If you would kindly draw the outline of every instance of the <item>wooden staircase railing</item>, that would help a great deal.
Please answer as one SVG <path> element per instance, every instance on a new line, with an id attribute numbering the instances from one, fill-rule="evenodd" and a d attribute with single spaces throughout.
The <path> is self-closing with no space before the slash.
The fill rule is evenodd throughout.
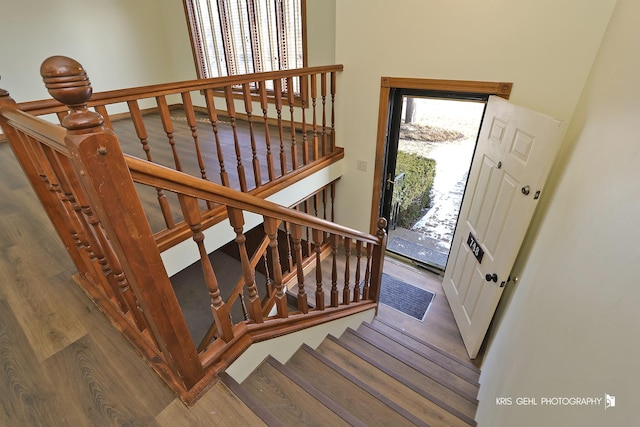
<path id="1" fill-rule="evenodd" d="M 343 66 L 335 65 L 155 85 L 93 93 L 87 105 L 103 116 L 105 126 L 116 132 L 124 152 L 222 185 L 265 198 L 305 176 L 310 171 L 319 169 L 343 157 L 343 150 L 335 144 L 335 120 L 336 76 Z M 190 236 L 180 209 L 172 209 L 170 198 L 160 189 L 151 188 L 143 199 L 143 206 L 152 220 L 152 228 L 163 250 Z M 56 114 L 61 121 L 68 113 L 67 106 L 54 99 L 18 103 L 20 110 L 36 116 Z M 47 72 L 60 79 L 63 74 L 75 72 L 74 68 L 66 57 L 51 57 L 46 62 Z M 204 227 L 212 226 L 226 215 L 221 208 L 209 204 L 203 215 Z M 130 118 L 133 126 L 119 122 L 120 118 Z"/>
<path id="2" fill-rule="evenodd" d="M 63 128 L 20 110 L 6 91 L 0 90 L 0 124 L 17 158 L 78 270 L 75 280 L 164 380 L 185 402 L 192 403 L 214 382 L 218 374 L 254 342 L 264 340 L 376 307 L 386 240 L 384 219 L 379 220 L 377 235 L 362 233 L 300 211 L 324 209 L 327 217 L 326 189 L 301 200 L 300 209 L 287 208 L 246 193 L 123 152 L 121 142 L 101 115 L 87 109 L 92 90 L 85 72 L 74 60 L 56 58 L 44 62 L 41 73 L 51 95 L 68 110 L 68 115 L 60 114 Z M 214 323 L 199 346 L 195 345 L 161 256 L 162 248 L 176 243 L 176 239 L 162 240 L 153 232 L 139 194 L 141 187 L 177 199 L 187 234 L 197 248 Z M 240 278 L 232 283 L 220 283 L 210 260 L 204 230 L 213 209 L 221 210 L 234 234 L 242 272 Z M 263 236 L 253 254 L 247 249 L 245 224 L 248 216 L 261 217 Z M 259 261 L 263 261 L 269 291 L 262 297 L 255 280 Z M 290 286 L 295 295 L 295 307 L 289 306 L 286 295 Z M 243 306 L 240 321 L 233 313 L 238 305 Z M 323 270 L 325 256 L 331 262 L 329 273 Z"/>

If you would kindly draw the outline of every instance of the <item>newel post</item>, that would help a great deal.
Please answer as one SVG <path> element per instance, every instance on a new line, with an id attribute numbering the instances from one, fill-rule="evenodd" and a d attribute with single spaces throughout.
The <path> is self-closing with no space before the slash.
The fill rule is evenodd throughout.
<path id="1" fill-rule="evenodd" d="M 371 281 L 369 291 L 369 295 L 377 302 L 379 302 L 380 287 L 384 263 L 384 259 L 387 243 L 387 232 L 386 234 L 387 220 L 384 218 L 379 218 L 377 222 L 377 228 L 376 235 L 380 241 L 379 245 L 374 246 L 372 258 L 371 277 Z"/>
<path id="2" fill-rule="evenodd" d="M 111 130 L 103 126 L 104 120 L 100 114 L 88 110 L 87 105 L 92 93 L 90 81 L 83 67 L 73 59 L 55 55 L 44 61 L 40 71 L 49 93 L 58 101 L 68 106 L 69 114 L 63 118 L 62 124 L 67 130 L 65 143 L 70 151 L 74 169 L 94 211 L 105 230 L 123 270 L 143 312 L 153 336 L 175 378 L 188 389 L 197 383 L 203 376 L 204 372 L 185 321 L 172 288 L 153 235 L 140 202 L 130 173 L 116 136 Z"/>

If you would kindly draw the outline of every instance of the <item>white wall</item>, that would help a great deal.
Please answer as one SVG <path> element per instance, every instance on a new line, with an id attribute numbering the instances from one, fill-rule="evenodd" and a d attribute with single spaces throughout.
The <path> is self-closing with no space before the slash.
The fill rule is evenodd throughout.
<path id="1" fill-rule="evenodd" d="M 360 209 L 341 210 L 337 218 L 342 224 L 368 231 L 373 181 L 381 178 L 373 176 L 380 81 L 381 76 L 471 80 L 509 81 L 514 83 L 511 101 L 561 119 L 569 119 L 574 110 L 614 4 L 615 0 L 591 1 L 586 8 L 584 0 L 461 0 L 448 2 L 435 0 L 341 0 L 336 2 L 336 62 L 344 64 L 346 69 L 339 77 L 338 88 L 337 143 L 345 147 L 347 168 L 338 191 L 337 206 L 360 206 Z M 355 171 L 357 159 L 368 162 L 368 172 Z"/>
<path id="2" fill-rule="evenodd" d="M 3 1 L 0 16 L 0 56 L 2 60 L 0 67 L 0 87 L 7 89 L 17 102 L 49 98 L 39 75 L 39 67 L 43 60 L 52 55 L 67 55 L 79 61 L 87 70 L 95 91 L 101 91 L 169 81 L 173 71 L 172 62 L 175 58 L 165 48 L 174 42 L 175 38 L 167 38 L 170 33 L 163 30 L 169 27 L 154 0 L 116 0 L 104 1 L 58 0 L 54 2 L 45 0 L 23 0 L 19 1 Z M 180 0 L 171 0 L 170 6 L 182 9 Z M 180 12 L 178 25 L 184 27 L 184 13 Z"/>
<path id="3" fill-rule="evenodd" d="M 335 42 L 336 20 L 336 0 L 306 0 L 307 14 L 307 66 L 313 66 L 332 65 L 336 63 L 335 58 Z"/>
<path id="4" fill-rule="evenodd" d="M 562 159 L 562 174 L 557 174 L 558 185 L 515 289 L 505 303 L 485 359 L 481 376 L 480 405 L 477 416 L 480 426 L 618 426 L 637 425 L 640 415 L 640 390 L 636 382 L 640 375 L 640 346 L 637 329 L 640 324 L 640 247 L 636 244 L 640 231 L 640 60 L 639 2 L 632 0 L 619 0 L 568 133 L 568 146 Z M 555 396 L 604 397 L 605 392 L 616 396 L 616 407 L 605 411 L 604 407 L 548 407 L 496 406 L 495 397 L 532 397 Z"/>

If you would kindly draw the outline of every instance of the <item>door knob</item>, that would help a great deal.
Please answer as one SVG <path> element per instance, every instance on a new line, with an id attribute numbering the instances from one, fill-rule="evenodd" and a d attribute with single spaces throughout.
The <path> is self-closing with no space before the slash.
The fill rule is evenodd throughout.
<path id="1" fill-rule="evenodd" d="M 530 194 L 530 187 L 531 186 L 527 185 L 523 187 L 522 187 L 521 191 L 525 196 Z"/>
<path id="2" fill-rule="evenodd" d="M 498 277 L 496 273 L 492 273 L 494 274 L 486 274 L 485 279 L 489 282 L 491 282 L 492 281 L 497 283 L 498 279 Z"/>

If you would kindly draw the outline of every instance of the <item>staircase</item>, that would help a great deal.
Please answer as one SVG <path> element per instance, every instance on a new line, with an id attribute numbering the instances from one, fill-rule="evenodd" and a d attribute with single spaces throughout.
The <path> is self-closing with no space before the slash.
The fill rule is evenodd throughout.
<path id="1" fill-rule="evenodd" d="M 316 350 L 304 345 L 284 365 L 270 356 L 240 384 L 226 374 L 222 375 L 223 382 L 268 426 L 306 425 L 333 426 L 345 425 L 364 426 L 380 425 L 463 426 L 475 425 L 474 417 L 477 407 L 478 382 L 480 371 L 468 362 L 459 360 L 379 319 L 375 319 L 372 323 L 361 325 L 357 330 L 347 329 L 340 338 L 328 336 Z"/>

